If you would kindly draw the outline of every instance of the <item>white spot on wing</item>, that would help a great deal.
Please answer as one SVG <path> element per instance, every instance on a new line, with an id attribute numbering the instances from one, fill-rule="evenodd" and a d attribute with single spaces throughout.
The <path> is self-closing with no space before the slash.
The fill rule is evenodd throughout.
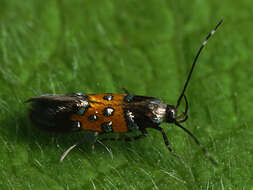
<path id="1" fill-rule="evenodd" d="M 132 112 L 128 111 L 127 110 L 127 115 L 130 119 L 134 119 L 134 116 Z"/>
<path id="2" fill-rule="evenodd" d="M 77 124 L 77 128 L 80 128 L 81 126 L 80 122 L 78 120 Z"/>
<path id="3" fill-rule="evenodd" d="M 77 106 L 87 107 L 89 104 L 89 102 L 85 100 L 81 100 L 81 103 L 76 105 L 79 105 Z"/>
<path id="4" fill-rule="evenodd" d="M 105 111 L 107 116 L 111 116 L 114 111 L 114 109 L 112 108 L 106 108 Z"/>

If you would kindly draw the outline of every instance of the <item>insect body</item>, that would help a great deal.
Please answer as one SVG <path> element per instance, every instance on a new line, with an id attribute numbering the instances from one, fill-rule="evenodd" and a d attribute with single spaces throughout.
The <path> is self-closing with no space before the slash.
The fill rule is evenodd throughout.
<path id="1" fill-rule="evenodd" d="M 135 131 L 137 130 L 142 132 L 144 137 L 146 133 L 146 128 L 152 128 L 156 127 L 163 122 L 170 122 L 176 119 L 176 109 L 173 105 L 168 105 L 160 100 L 152 97 L 138 96 L 127 94 L 90 94 L 86 95 L 79 93 L 63 95 L 43 95 L 31 98 L 27 102 L 34 103 L 30 111 L 30 118 L 35 124 L 45 130 L 59 132 L 67 132 L 84 130 L 88 131 L 92 131 L 100 133 L 110 133 L 115 132 L 122 133 Z"/>
<path id="2" fill-rule="evenodd" d="M 204 147 L 199 142 L 195 136 L 187 129 L 182 126 L 181 123 L 187 121 L 188 103 L 185 93 L 187 87 L 197 60 L 208 39 L 212 36 L 223 21 L 222 19 L 206 38 L 199 50 L 195 58 L 181 94 L 178 99 L 176 106 L 166 104 L 162 100 L 151 97 L 133 95 L 125 90 L 125 94 L 84 94 L 80 93 L 57 95 L 43 95 L 31 98 L 26 101 L 32 103 L 32 106 L 30 110 L 30 118 L 35 125 L 43 129 L 56 132 L 87 131 L 93 131 L 97 134 L 112 133 L 122 133 L 134 131 L 141 131 L 138 136 L 119 138 L 120 139 L 110 138 L 105 138 L 99 139 L 100 141 L 113 140 L 122 140 L 129 141 L 138 139 L 147 135 L 147 128 L 151 128 L 157 130 L 162 134 L 165 144 L 170 152 L 179 157 L 171 148 L 167 137 L 163 129 L 159 125 L 164 122 L 174 124 L 185 131 L 189 135 L 190 135 L 205 154 L 208 159 L 214 164 L 217 164 L 208 154 Z M 177 110 L 181 103 L 183 97 L 186 104 L 185 111 L 178 115 Z M 69 151 L 79 144 L 83 143 L 83 139 L 69 148 L 63 155 L 60 161 L 62 161 Z"/>

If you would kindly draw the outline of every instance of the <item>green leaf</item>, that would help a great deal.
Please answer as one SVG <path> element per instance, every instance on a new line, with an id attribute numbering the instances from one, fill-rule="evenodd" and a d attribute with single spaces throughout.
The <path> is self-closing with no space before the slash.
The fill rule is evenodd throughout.
<path id="1" fill-rule="evenodd" d="M 0 154 L 0 189 L 147 189 L 251 189 L 253 185 L 252 179 L 253 175 L 253 136 L 252 101 L 253 97 L 252 58 L 253 40 L 251 36 L 253 7 L 251 1 L 242 0 L 237 2 L 225 1 L 163 1 L 159 0 L 133 1 L 90 1 L 74 0 L 14 1 L 1 0 L 0 5 Z M 165 124 L 161 125 L 168 136 L 172 147 L 184 160 L 177 160 L 165 147 L 161 134 L 150 129 L 148 137 L 136 142 L 124 143 L 109 142 L 92 148 L 93 133 L 87 132 L 57 135 L 40 131 L 30 124 L 27 114 L 28 106 L 23 102 L 29 98 L 40 94 L 81 92 L 86 93 L 123 93 L 122 88 L 127 88 L 132 94 L 157 97 L 174 106 L 180 93 L 194 57 L 204 38 L 223 17 L 225 23 L 209 41 L 200 57 L 186 93 L 189 100 L 189 120 L 183 125 L 193 133 L 219 163 L 218 167 L 214 167 L 206 158 L 190 137 L 181 130 L 172 125 Z M 87 138 L 87 142 L 72 151 L 62 164 L 58 162 L 63 152 L 81 138 Z"/>

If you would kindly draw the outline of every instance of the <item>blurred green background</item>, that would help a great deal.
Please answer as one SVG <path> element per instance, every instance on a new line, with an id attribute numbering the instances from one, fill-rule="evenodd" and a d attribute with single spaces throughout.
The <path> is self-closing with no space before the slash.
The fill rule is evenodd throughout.
<path id="1" fill-rule="evenodd" d="M 157 190 L 174 189 L 253 189 L 253 135 L 252 126 L 253 103 L 252 52 L 253 48 L 252 25 L 253 2 L 248 0 L 233 1 L 225 0 L 202 1 L 150 0 L 143 1 L 91 0 L 29 0 L 25 1 L 11 0 L 0 0 L 0 189 L 92 189 L 96 190 L 105 189 Z M 172 125 L 162 124 L 175 151 L 184 158 L 183 162 L 171 155 L 164 145 L 161 134 L 151 129 L 147 138 L 129 143 L 119 143 L 111 142 L 91 148 L 92 134 L 85 132 L 77 134 L 63 134 L 59 135 L 42 132 L 32 126 L 27 117 L 28 106 L 23 103 L 28 98 L 39 94 L 80 92 L 87 93 L 102 93 L 106 92 L 121 93 L 123 87 L 134 94 L 158 97 L 170 104 L 175 104 L 180 92 L 194 57 L 204 38 L 222 17 L 225 23 L 209 41 L 200 58 L 187 92 L 190 104 L 189 119 L 184 125 L 197 137 L 220 165 L 216 168 L 206 159 L 190 137 Z M 62 164 L 57 163 L 61 154 L 81 137 L 87 137 L 87 143 L 73 150 Z"/>

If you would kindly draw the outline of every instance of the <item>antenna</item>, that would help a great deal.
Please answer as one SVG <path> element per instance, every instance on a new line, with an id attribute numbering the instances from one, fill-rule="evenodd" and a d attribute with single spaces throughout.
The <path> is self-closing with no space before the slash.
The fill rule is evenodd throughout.
<path id="1" fill-rule="evenodd" d="M 184 87 L 181 94 L 178 99 L 176 107 L 176 109 L 178 108 L 185 93 L 186 89 L 188 85 L 193 71 L 199 56 L 202 50 L 205 46 L 206 45 L 209 38 L 213 35 L 223 22 L 223 19 L 221 19 L 219 23 L 216 26 L 207 36 L 201 46 L 194 59 L 192 66 L 185 83 L 184 86 Z"/>

